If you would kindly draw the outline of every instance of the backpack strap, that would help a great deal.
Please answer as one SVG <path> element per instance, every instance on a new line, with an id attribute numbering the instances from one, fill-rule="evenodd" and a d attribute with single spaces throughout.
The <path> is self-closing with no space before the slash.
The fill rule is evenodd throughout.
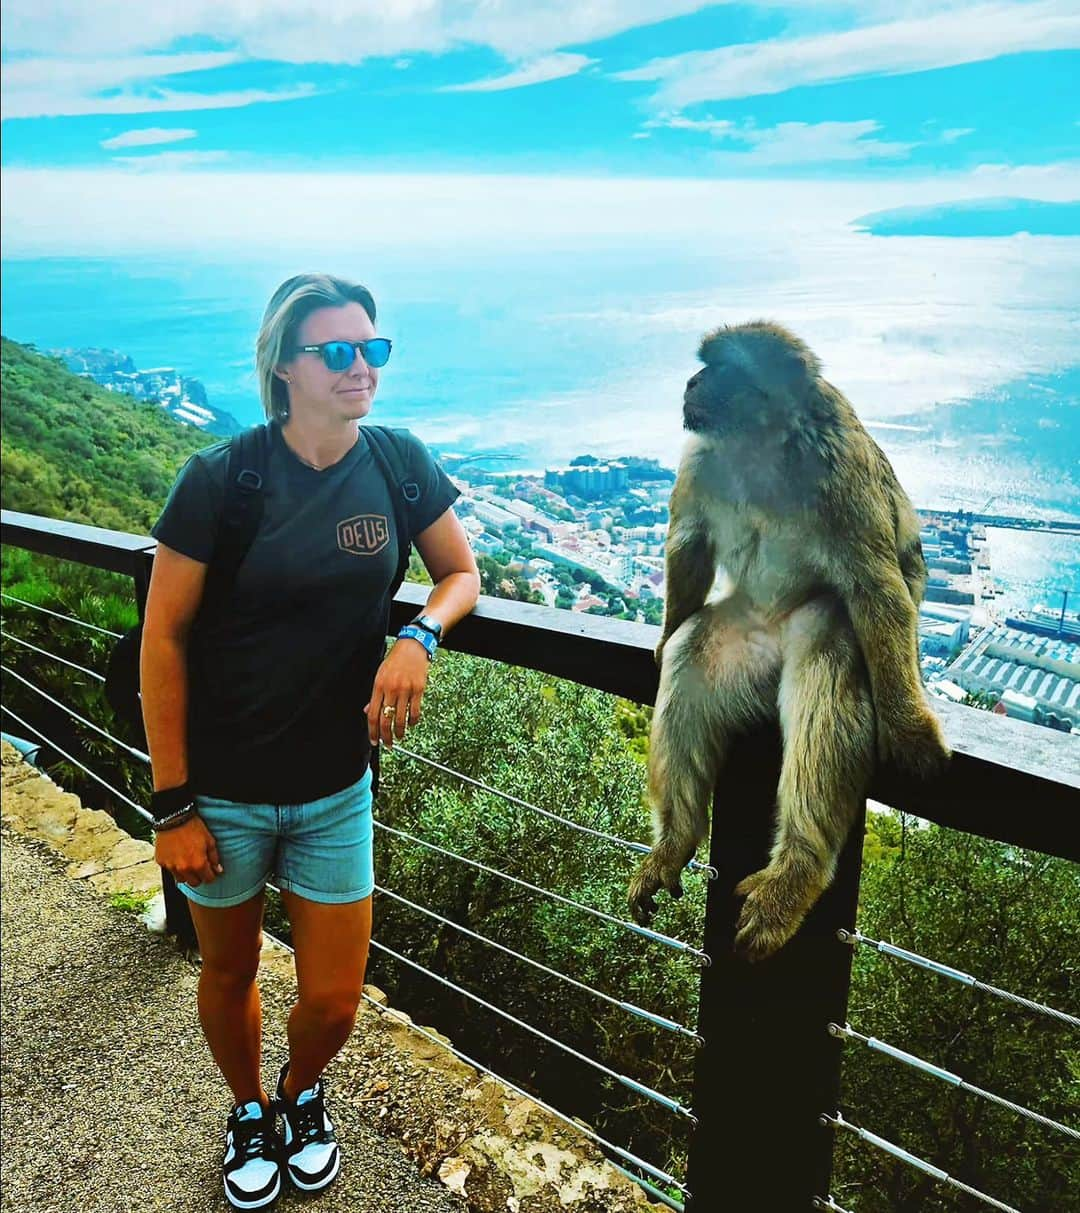
<path id="1" fill-rule="evenodd" d="M 257 425 L 234 435 L 230 441 L 221 526 L 211 559 L 200 613 L 206 613 L 219 608 L 231 592 L 239 567 L 253 542 L 263 513 L 265 480 L 269 458 L 270 434 L 268 425 Z"/>
<path id="2" fill-rule="evenodd" d="M 360 430 L 366 437 L 374 457 L 388 485 L 393 505 L 399 552 L 398 564 L 387 600 L 392 600 L 404 580 L 408 567 L 411 548 L 411 537 L 406 510 L 406 503 L 414 505 L 422 498 L 422 488 L 410 475 L 406 460 L 404 439 L 393 428 L 373 425 L 361 425 Z"/>

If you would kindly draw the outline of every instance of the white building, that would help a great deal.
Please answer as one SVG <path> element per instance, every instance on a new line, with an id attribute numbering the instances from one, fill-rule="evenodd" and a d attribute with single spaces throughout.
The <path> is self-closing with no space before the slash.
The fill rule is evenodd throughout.
<path id="1" fill-rule="evenodd" d="M 1026 711 L 1019 696 L 1034 700 L 1033 718 L 1036 722 L 1067 731 L 1080 723 L 1080 644 L 1054 638 L 1044 638 L 994 623 L 985 629 L 970 646 L 947 668 L 946 677 L 969 691 L 980 691 L 998 695 L 1010 715 Z M 1011 693 L 1009 701 L 1005 701 L 1006 692 Z"/>
<path id="2" fill-rule="evenodd" d="M 520 530 L 522 526 L 522 519 L 517 515 L 487 500 L 477 499 L 474 502 L 474 515 L 486 525 L 499 532 Z"/>

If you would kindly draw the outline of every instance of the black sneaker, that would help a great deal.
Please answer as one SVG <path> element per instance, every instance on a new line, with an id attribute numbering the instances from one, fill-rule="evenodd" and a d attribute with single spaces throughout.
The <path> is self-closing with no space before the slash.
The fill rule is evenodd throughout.
<path id="1" fill-rule="evenodd" d="M 230 1204 L 235 1208 L 249 1210 L 266 1208 L 277 1198 L 281 1190 L 280 1141 L 276 1132 L 273 1104 L 265 1110 L 257 1100 L 235 1106 L 228 1118 L 226 1148 L 223 1164 L 225 1193 Z"/>
<path id="2" fill-rule="evenodd" d="M 300 1092 L 294 1102 L 285 1095 L 284 1082 L 288 1067 L 287 1061 L 279 1074 L 275 1103 L 277 1110 L 283 1117 L 283 1151 L 288 1175 L 292 1183 L 301 1191 L 318 1191 L 328 1186 L 338 1173 L 340 1165 L 340 1154 L 332 1123 L 325 1109 L 323 1085 L 318 1079 L 311 1089 Z"/>

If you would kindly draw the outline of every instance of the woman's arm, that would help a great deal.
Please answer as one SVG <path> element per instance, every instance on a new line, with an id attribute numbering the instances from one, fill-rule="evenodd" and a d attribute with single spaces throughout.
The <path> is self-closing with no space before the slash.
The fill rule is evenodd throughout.
<path id="1" fill-rule="evenodd" d="M 448 509 L 415 538 L 414 542 L 434 584 L 424 612 L 442 625 L 444 635 L 475 606 L 480 591 L 480 577 L 465 531 L 452 509 Z M 421 643 L 407 638 L 396 642 L 377 673 L 370 702 L 366 707 L 371 745 L 382 743 L 391 749 L 394 737 L 404 738 L 406 726 L 417 723 L 420 718 L 422 697 L 427 682 L 429 661 Z M 392 716 L 383 715 L 383 707 L 394 707 Z"/>
<path id="2" fill-rule="evenodd" d="M 188 780 L 187 725 L 188 696 L 187 652 L 188 634 L 202 598 L 208 566 L 159 543 L 156 550 L 145 612 L 140 660 L 140 677 L 143 715 L 156 791 L 179 787 Z"/>
<path id="3" fill-rule="evenodd" d="M 155 555 L 144 619 L 140 666 L 143 718 L 150 752 L 155 792 L 182 787 L 188 780 L 187 718 L 188 710 L 187 644 L 190 628 L 202 599 L 208 566 L 159 543 Z M 156 834 L 155 861 L 178 881 L 194 886 L 213 881 L 223 870 L 214 837 L 197 814 L 181 825 Z"/>
<path id="4" fill-rule="evenodd" d="M 415 545 L 434 584 L 424 612 L 442 625 L 444 635 L 476 605 L 480 589 L 480 577 L 472 550 L 460 521 L 452 509 L 448 510 L 415 538 Z"/>

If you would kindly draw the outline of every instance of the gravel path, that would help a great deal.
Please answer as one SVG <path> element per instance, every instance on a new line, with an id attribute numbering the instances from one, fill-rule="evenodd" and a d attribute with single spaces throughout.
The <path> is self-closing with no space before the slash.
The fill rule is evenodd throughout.
<path id="1" fill-rule="evenodd" d="M 230 1097 L 201 1034 L 196 1008 L 197 970 L 164 938 L 150 934 L 132 913 L 114 909 L 85 883 L 67 877 L 62 861 L 41 845 L 4 828 L 0 853 L 2 865 L 0 1002 L 3 1038 L 0 1059 L 0 1121 L 3 1140 L 0 1208 L 11 1213 L 198 1213 L 227 1210 L 219 1169 Z M 275 1207 L 337 1213 L 461 1213 L 463 1205 L 438 1182 L 423 1179 L 395 1143 L 377 1134 L 344 1095 L 334 1100 L 334 1063 L 327 1070 L 328 1101 L 342 1146 L 343 1170 L 331 1188 L 314 1200 L 287 1189 Z M 264 1084 L 269 1086 L 285 1052 L 285 1015 L 292 999 L 282 979 L 271 973 L 260 978 L 264 1004 Z"/>

